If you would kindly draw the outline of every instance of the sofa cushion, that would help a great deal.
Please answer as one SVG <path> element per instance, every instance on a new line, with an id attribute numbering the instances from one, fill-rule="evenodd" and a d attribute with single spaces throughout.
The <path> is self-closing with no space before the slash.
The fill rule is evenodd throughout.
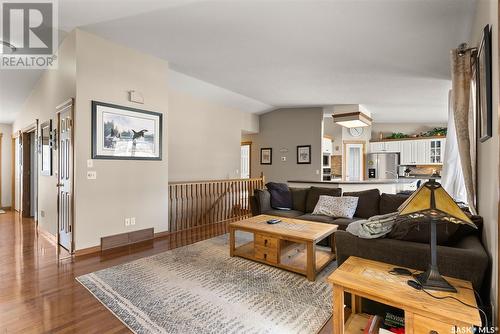
<path id="1" fill-rule="evenodd" d="M 471 220 L 476 226 L 478 228 L 474 228 L 469 225 L 465 224 L 459 224 L 457 230 L 448 240 L 448 245 L 454 245 L 462 241 L 461 240 L 470 235 L 477 235 L 481 239 L 482 237 L 483 219 L 481 216 L 473 215 L 467 214 Z"/>
<path id="2" fill-rule="evenodd" d="M 286 210 L 272 209 L 263 213 L 263 214 L 289 218 L 294 218 L 300 216 L 304 214 L 304 212 L 295 210 Z"/>
<path id="3" fill-rule="evenodd" d="M 338 197 L 331 196 L 321 195 L 315 208 L 314 207 L 313 215 L 324 215 L 332 217 L 339 217 L 352 218 L 356 210 L 359 198 L 357 197 L 346 196 Z"/>
<path id="4" fill-rule="evenodd" d="M 318 222 L 333 224 L 335 218 L 324 215 L 317 215 L 309 214 L 305 214 L 298 217 L 296 218 L 298 219 L 311 221 Z"/>
<path id="5" fill-rule="evenodd" d="M 402 218 L 398 218 L 391 231 L 387 236 L 392 239 L 422 243 L 430 243 L 430 228 L 431 224 L 427 221 L 413 221 Z M 444 223 L 438 223 L 436 227 L 437 243 L 439 245 L 446 245 L 451 237 L 458 229 L 459 225 L 458 224 L 442 222 Z"/>
<path id="6" fill-rule="evenodd" d="M 305 211 L 307 213 L 312 213 L 321 195 L 333 196 L 340 197 L 342 193 L 342 189 L 340 188 L 336 188 L 316 187 L 312 186 L 309 190 L 307 195 Z"/>
<path id="7" fill-rule="evenodd" d="M 379 214 L 382 215 L 398 211 L 399 206 L 409 197 L 409 195 L 399 194 L 388 194 L 384 193 L 380 195 Z"/>
<path id="8" fill-rule="evenodd" d="M 338 230 L 346 230 L 347 226 L 351 223 L 355 221 L 359 220 L 362 218 L 353 217 L 352 219 L 346 218 L 338 218 L 334 219 L 333 224 L 338 225 Z"/>
<path id="9" fill-rule="evenodd" d="M 281 183 L 270 182 L 265 185 L 271 196 L 271 207 L 275 209 L 292 209 L 292 196 L 287 184 Z"/>
<path id="10" fill-rule="evenodd" d="M 347 196 L 358 197 L 358 203 L 357 208 L 355 214 L 356 217 L 365 218 L 369 218 L 375 216 L 379 214 L 380 194 L 379 189 L 370 189 L 370 190 L 354 192 L 345 192 L 342 196 Z"/>
<path id="11" fill-rule="evenodd" d="M 306 203 L 307 197 L 309 190 L 309 188 L 289 188 L 291 192 L 292 196 L 292 209 L 305 212 L 306 210 Z"/>

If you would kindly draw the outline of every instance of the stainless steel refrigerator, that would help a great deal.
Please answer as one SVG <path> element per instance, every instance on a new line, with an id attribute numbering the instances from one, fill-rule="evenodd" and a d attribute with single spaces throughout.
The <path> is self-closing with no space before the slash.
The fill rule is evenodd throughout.
<path id="1" fill-rule="evenodd" d="M 366 164 L 368 179 L 397 179 L 398 177 L 399 153 L 368 153 L 367 156 L 367 164 Z"/>

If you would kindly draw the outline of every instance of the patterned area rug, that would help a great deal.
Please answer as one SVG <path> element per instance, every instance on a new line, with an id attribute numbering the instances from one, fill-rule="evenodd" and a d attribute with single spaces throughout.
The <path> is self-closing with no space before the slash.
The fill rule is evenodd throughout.
<path id="1" fill-rule="evenodd" d="M 315 333 L 319 331 L 331 315 L 331 287 L 325 281 L 325 277 L 335 269 L 335 262 L 328 266 L 317 278 L 315 282 L 310 282 L 303 276 L 237 257 L 229 257 L 228 237 L 225 235 L 85 275 L 76 278 L 84 286 L 134 333 Z"/>

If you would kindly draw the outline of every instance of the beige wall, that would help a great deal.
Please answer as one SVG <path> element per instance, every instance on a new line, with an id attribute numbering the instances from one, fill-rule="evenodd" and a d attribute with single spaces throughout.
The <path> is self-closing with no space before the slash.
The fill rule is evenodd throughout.
<path id="1" fill-rule="evenodd" d="M 437 127 L 447 127 L 447 124 L 443 123 L 431 123 L 427 124 L 415 123 L 381 123 L 373 122 L 371 129 L 371 139 L 379 139 L 380 132 L 382 132 L 384 136 L 388 136 L 395 132 L 399 132 L 410 135 L 413 134 L 417 134 L 431 130 Z"/>
<path id="2" fill-rule="evenodd" d="M 239 178 L 240 162 L 240 144 L 242 128 L 250 129 L 255 126 L 249 114 L 212 103 L 184 92 L 180 92 L 172 87 L 169 91 L 169 130 L 168 134 L 169 168 L 169 181 L 209 180 L 214 179 Z"/>
<path id="3" fill-rule="evenodd" d="M 1 153 L 2 155 L 0 159 L 1 163 L 1 176 L 0 174 L 1 182 L 1 190 L 0 207 L 10 207 L 12 204 L 12 155 L 12 124 L 0 124 L 0 133 L 3 134 L 0 144 L 1 146 Z"/>
<path id="4" fill-rule="evenodd" d="M 168 229 L 168 148 L 169 118 L 167 114 L 169 104 L 167 90 L 168 62 L 113 43 L 83 31 L 77 29 L 77 78 L 75 136 L 75 248 L 80 249 L 99 245 L 100 237 L 130 231 L 153 227 L 157 233 Z M 105 160 L 94 160 L 94 169 L 97 173 L 97 180 L 86 180 L 87 160 L 91 158 L 91 100 L 100 101 L 163 113 L 163 161 Z M 144 97 L 144 105 L 128 102 L 127 92 L 132 89 L 142 93 Z M 125 217 L 136 217 L 136 226 L 125 227 L 124 222 Z"/>
<path id="5" fill-rule="evenodd" d="M 492 273 L 492 287 L 490 296 L 495 305 L 499 305 L 497 299 L 498 291 L 498 215 L 499 193 L 499 140 L 498 136 L 499 98 L 499 79 L 498 28 L 498 4 L 497 0 L 480 0 L 478 4 L 473 32 L 471 45 L 477 46 L 481 38 L 483 27 L 487 24 L 492 25 L 492 47 L 493 85 L 492 89 L 493 93 L 493 137 L 486 142 L 478 144 L 478 205 L 479 213 L 484 219 L 484 228 L 483 237 L 485 245 L 492 259 L 493 268 Z"/>
<path id="6" fill-rule="evenodd" d="M 37 82 L 14 123 L 12 128 L 13 132 L 20 130 L 33 123 L 37 118 L 41 124 L 50 119 L 56 122 L 56 106 L 68 99 L 75 96 L 75 76 L 76 72 L 75 51 L 75 32 L 73 31 L 65 38 L 60 47 L 58 53 L 58 70 L 45 71 Z M 51 176 L 42 176 L 38 169 L 38 226 L 43 229 L 55 235 L 57 231 L 57 178 L 55 173 Z M 56 152 L 54 152 L 53 161 L 54 171 L 57 171 L 57 165 Z"/>
<path id="7" fill-rule="evenodd" d="M 254 135 L 244 135 L 243 139 L 252 141 L 252 152 L 251 171 L 252 177 L 259 176 L 262 171 L 267 181 L 282 182 L 289 180 L 320 180 L 322 176 L 315 171 L 321 171 L 321 153 L 323 108 L 282 108 L 259 116 L 259 124 L 260 129 L 258 134 Z M 312 145 L 312 151 L 311 164 L 296 164 L 297 157 L 296 150 L 297 145 Z M 260 148 L 272 147 L 273 151 L 272 165 L 260 165 Z M 288 150 L 286 153 L 280 151 L 282 148 Z M 282 156 L 286 157 L 286 161 L 281 160 Z"/>

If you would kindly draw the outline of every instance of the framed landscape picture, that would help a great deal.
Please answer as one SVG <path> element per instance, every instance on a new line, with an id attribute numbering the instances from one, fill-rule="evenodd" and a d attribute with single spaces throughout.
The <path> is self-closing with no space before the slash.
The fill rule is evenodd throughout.
<path id="1" fill-rule="evenodd" d="M 485 25 L 483 32 L 483 36 L 478 50 L 478 54 L 476 62 L 476 83 L 477 87 L 476 100 L 477 116 L 478 128 L 477 126 L 479 140 L 483 142 L 492 137 L 492 63 L 491 36 L 490 25 Z"/>
<path id="2" fill-rule="evenodd" d="M 101 102 L 92 101 L 92 159 L 99 159 L 140 160 L 162 160 L 162 113 L 148 111 Z"/>
<path id="3" fill-rule="evenodd" d="M 311 164 L 311 145 L 300 145 L 302 146 L 297 146 L 297 164 Z"/>
<path id="4" fill-rule="evenodd" d="M 271 165 L 272 163 L 272 148 L 261 148 L 260 153 L 260 163 L 263 165 Z"/>

